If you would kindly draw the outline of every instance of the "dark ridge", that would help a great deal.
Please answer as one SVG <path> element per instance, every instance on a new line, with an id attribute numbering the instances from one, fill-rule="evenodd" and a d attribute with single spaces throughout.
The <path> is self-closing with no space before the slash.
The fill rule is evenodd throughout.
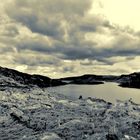
<path id="1" fill-rule="evenodd" d="M 58 80 L 56 79 L 52 79 L 46 76 L 38 75 L 34 74 L 34 75 L 29 74 L 17 71 L 12 69 L 0 67 L 0 75 L 2 75 L 6 77 L 11 78 L 15 81 L 23 85 L 33 86 L 37 85 L 36 86 L 43 88 L 43 87 L 47 87 L 54 86 L 62 85 L 65 83 L 61 82 L 58 78 Z M 16 86 L 15 84 L 14 86 Z"/>
<path id="2" fill-rule="evenodd" d="M 85 79 L 92 78 L 100 80 L 104 77 L 99 75 L 85 74 L 87 75 L 77 76 L 72 77 L 60 78 L 63 80 L 72 80 L 81 79 Z"/>
<path id="3" fill-rule="evenodd" d="M 83 79 L 83 80 L 86 79 L 91 78 L 95 80 L 102 81 L 111 81 L 115 80 L 120 76 L 108 75 L 98 75 L 90 74 L 86 74 L 81 76 L 77 76 L 71 77 L 61 78 L 61 80 L 70 80 Z"/>
<path id="4" fill-rule="evenodd" d="M 140 72 L 135 73 L 137 72 L 127 75 L 122 75 L 118 78 L 118 82 L 121 84 L 119 86 L 123 87 L 136 88 L 140 88 Z"/>
<path id="5" fill-rule="evenodd" d="M 90 74 L 86 74 L 86 75 L 71 77 L 61 78 L 62 81 L 68 81 L 73 84 L 102 84 L 105 82 L 103 81 L 107 81 L 110 82 L 108 81 L 112 82 L 114 81 L 119 77 L 117 76 L 103 75 L 96 75 Z"/>
<path id="6" fill-rule="evenodd" d="M 72 77 L 61 78 L 62 81 L 68 81 L 72 84 L 103 84 L 102 80 L 102 76 L 93 75 L 89 74 L 85 75 Z"/>

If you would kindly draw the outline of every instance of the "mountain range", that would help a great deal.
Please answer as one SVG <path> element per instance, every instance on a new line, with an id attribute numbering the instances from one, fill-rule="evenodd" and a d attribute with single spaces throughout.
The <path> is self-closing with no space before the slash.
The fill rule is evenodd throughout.
<path id="1" fill-rule="evenodd" d="M 33 74 L 33 75 L 17 71 L 17 70 L 10 69 L 8 68 L 0 67 L 0 86 L 2 87 L 6 86 L 17 87 L 21 87 L 36 86 L 42 88 L 54 86 L 57 86 L 69 84 L 93 84 L 91 85 L 98 84 L 102 84 L 105 82 L 115 82 L 119 83 L 119 86 L 125 87 L 136 88 L 140 88 L 140 72 L 130 74 L 126 75 L 120 75 L 116 76 L 112 75 L 100 75 L 88 74 L 80 76 L 68 77 L 61 78 L 57 79 L 52 79 L 46 76 L 39 75 Z"/>

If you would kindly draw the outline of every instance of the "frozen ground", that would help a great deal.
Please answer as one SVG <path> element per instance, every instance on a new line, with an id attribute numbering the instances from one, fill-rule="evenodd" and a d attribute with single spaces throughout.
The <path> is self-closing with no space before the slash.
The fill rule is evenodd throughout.
<path id="1" fill-rule="evenodd" d="M 83 99 L 72 100 L 71 98 L 53 92 L 48 92 L 47 89 L 33 88 L 15 88 L 6 88 L 0 91 L 0 140 L 85 140 L 134 140 L 140 140 L 140 105 L 134 104 L 131 100 L 124 102 L 118 101 L 114 104 L 109 103 L 99 99 L 95 99 L 91 98 Z"/>

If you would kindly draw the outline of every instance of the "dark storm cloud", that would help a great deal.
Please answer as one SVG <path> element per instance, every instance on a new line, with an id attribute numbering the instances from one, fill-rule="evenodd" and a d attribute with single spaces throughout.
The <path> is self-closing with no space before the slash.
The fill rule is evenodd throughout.
<path id="1" fill-rule="evenodd" d="M 75 18 L 78 18 L 79 16 L 83 16 L 85 11 L 89 9 L 91 5 L 91 0 L 83 1 L 85 0 L 76 0 L 78 1 L 71 0 L 67 1 L 63 0 L 59 1 L 60 0 L 41 0 L 43 1 L 33 0 L 28 1 L 26 0 L 14 0 L 15 4 L 14 2 L 12 6 L 11 5 L 7 7 L 7 11 L 8 15 L 19 22 L 23 23 L 25 25 L 30 28 L 33 32 L 41 33 L 42 34 L 56 38 L 58 38 L 64 35 L 63 21 L 67 21 L 68 20 L 73 22 L 74 17 Z M 18 9 L 18 13 L 17 11 Z"/>
<path id="2" fill-rule="evenodd" d="M 55 55 L 59 55 L 63 59 L 73 59 L 71 60 L 80 59 L 86 59 L 84 58 L 103 60 L 103 58 L 114 56 L 127 56 L 132 55 L 132 56 L 136 55 L 140 53 L 137 49 L 139 44 L 133 43 L 128 44 L 130 38 L 125 35 L 121 34 L 122 30 L 117 27 L 112 26 L 107 20 L 103 19 L 99 16 L 89 16 L 85 13 L 90 9 L 91 5 L 91 0 L 83 1 L 79 1 L 70 0 L 67 2 L 63 0 L 59 1 L 57 0 L 51 1 L 53 0 L 45 0 L 41 1 L 33 0 L 28 1 L 18 0 L 14 0 L 15 3 L 11 3 L 14 4 L 9 6 L 6 9 L 9 16 L 15 20 L 23 24 L 29 28 L 33 32 L 41 34 L 48 36 L 52 38 L 53 42 L 51 46 L 45 41 L 33 39 L 33 38 L 25 40 L 19 42 L 18 46 L 17 46 L 19 50 L 27 49 L 50 54 Z M 105 47 L 107 48 L 102 48 L 98 47 L 98 42 L 93 38 L 93 42 L 85 40 L 85 35 L 90 32 L 103 34 L 102 28 L 108 29 L 111 33 L 116 38 L 111 48 Z M 132 49 L 132 45 L 134 46 Z"/>
<path id="3" fill-rule="evenodd" d="M 38 52 L 40 52 L 49 53 L 53 51 L 54 50 L 47 45 L 49 44 L 45 44 L 41 42 L 35 41 L 34 40 L 30 42 L 30 41 L 25 42 L 27 41 L 21 42 L 19 42 L 21 43 L 17 45 L 19 46 L 17 46 L 20 52 L 21 49 L 21 51 L 26 50 L 32 50 Z"/>
<path id="4" fill-rule="evenodd" d="M 98 58 L 98 61 L 102 62 L 101 66 L 102 65 L 113 65 L 117 63 L 122 62 L 130 61 L 135 59 L 135 56 L 121 56 L 117 55 L 119 56 L 115 56 L 104 58 Z"/>
<path id="5" fill-rule="evenodd" d="M 36 52 L 40 52 L 46 54 L 50 54 L 59 58 L 62 59 L 77 60 L 75 59 L 83 60 L 87 58 L 90 60 L 96 60 L 107 63 L 106 62 L 106 58 L 112 57 L 115 56 L 127 56 L 125 57 L 138 55 L 140 54 L 140 50 L 138 50 L 138 48 L 139 46 L 134 47 L 132 48 L 131 44 L 126 47 L 120 45 L 111 48 L 104 48 L 100 49 L 96 47 L 96 44 L 92 44 L 89 42 L 83 42 L 83 44 L 80 44 L 76 43 L 76 45 L 66 44 L 65 44 L 62 42 L 56 42 L 51 46 L 48 45 L 47 42 L 41 42 L 38 40 L 26 40 L 19 44 L 18 49 L 22 51 L 23 50 L 31 50 Z M 110 63 L 109 61 L 108 65 Z M 133 48 L 135 47 L 135 49 Z M 127 43 L 127 40 L 126 41 Z"/>
<path id="6" fill-rule="evenodd" d="M 51 46 L 49 46 L 46 42 L 46 44 L 38 42 L 35 42 L 35 44 L 32 40 L 31 44 L 26 44 L 26 48 L 28 49 L 31 48 L 32 50 L 50 54 L 55 55 L 59 54 L 59 58 L 64 59 L 75 60 L 79 59 L 82 60 L 87 58 L 91 60 L 95 60 L 102 61 L 104 62 L 104 58 L 106 58 L 116 56 L 127 56 L 125 57 L 132 56 L 136 56 L 140 54 L 139 46 L 140 46 L 139 42 L 136 41 L 131 39 L 131 43 L 129 38 L 123 38 L 116 40 L 116 41 L 112 46 L 111 48 L 106 47 L 104 48 L 98 48 L 97 43 L 93 42 L 92 43 L 83 39 L 83 40 L 80 40 L 80 37 L 74 36 L 73 35 L 71 42 L 66 43 L 64 42 L 53 42 L 55 43 Z M 23 42 L 22 46 L 24 44 Z"/>
<path id="7" fill-rule="evenodd" d="M 109 22 L 104 16 L 95 14 L 91 15 L 88 12 L 92 5 L 92 0 L 26 0 L 11 0 L 11 2 L 5 5 L 5 13 L 7 16 L 8 22 L 0 23 L 0 52 L 5 54 L 17 65 L 26 65 L 32 69 L 31 67 L 35 68 L 41 71 L 45 66 L 49 68 L 48 72 L 53 71 L 54 73 L 58 71 L 60 73 L 82 71 L 80 67 L 89 67 L 93 65 L 99 69 L 101 68 L 98 66 L 105 67 L 109 67 L 120 62 L 127 62 L 133 60 L 136 56 L 140 55 L 140 42 L 139 33 L 128 27 L 124 28 L 118 25 L 115 25 Z M 52 67 L 57 68 L 55 71 Z M 112 69 L 116 70 L 116 66 Z"/>

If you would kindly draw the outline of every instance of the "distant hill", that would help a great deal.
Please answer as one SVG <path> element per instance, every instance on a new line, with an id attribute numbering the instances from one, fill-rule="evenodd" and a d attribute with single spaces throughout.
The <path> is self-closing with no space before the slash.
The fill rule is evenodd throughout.
<path id="1" fill-rule="evenodd" d="M 107 83 L 107 81 L 110 82 L 108 81 L 112 82 L 116 80 L 117 80 L 118 76 L 112 76 L 108 75 L 104 76 L 105 75 L 100 75 L 86 74 L 86 75 L 71 77 L 61 78 L 61 80 L 66 81 L 64 82 L 69 81 L 69 83 L 76 84 L 103 84 L 105 80 Z"/>
<path id="2" fill-rule="evenodd" d="M 120 82 L 120 86 L 125 87 L 136 88 L 140 88 L 140 72 L 136 73 L 137 72 L 127 75 L 121 75 L 118 79 L 119 84 Z"/>
<path id="3" fill-rule="evenodd" d="M 55 79 L 52 79 L 48 77 L 40 75 L 33 75 L 20 72 L 12 69 L 0 67 L 0 85 L 3 86 L 16 86 L 14 87 L 23 86 L 37 86 L 42 88 L 45 87 L 56 86 L 64 84 L 64 83 L 59 80 Z"/>

